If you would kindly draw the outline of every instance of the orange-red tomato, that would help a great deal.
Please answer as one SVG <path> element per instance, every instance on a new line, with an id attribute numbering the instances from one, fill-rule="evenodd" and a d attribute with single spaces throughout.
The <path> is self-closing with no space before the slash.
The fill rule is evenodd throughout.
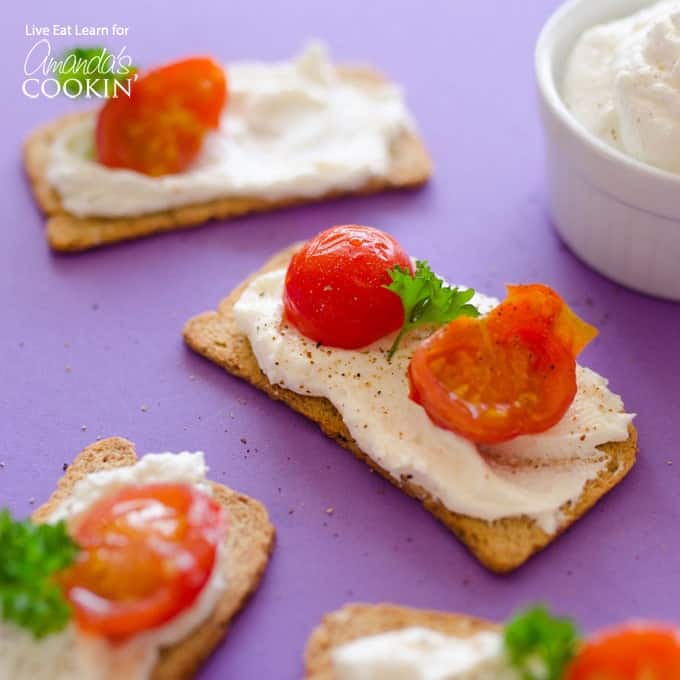
<path id="1" fill-rule="evenodd" d="M 110 167 L 129 169 L 152 176 L 158 176 L 180 172 L 186 169 L 200 152 L 206 132 L 219 126 L 220 114 L 227 100 L 227 86 L 224 69 L 210 58 L 197 57 L 184 60 L 151 71 L 130 85 L 130 97 L 120 90 L 117 97 L 109 99 L 99 112 L 95 137 L 98 162 Z"/>
<path id="2" fill-rule="evenodd" d="M 387 271 L 398 265 L 412 271 L 411 261 L 406 253 L 392 236 L 374 228 L 356 225 L 344 225 L 330 228 L 308 241 L 293 257 L 287 270 L 284 293 L 285 318 L 308 338 L 328 346 L 350 349 L 363 347 L 400 328 L 404 319 L 403 307 L 399 297 L 384 287 L 392 281 Z"/>
<path id="3" fill-rule="evenodd" d="M 111 639 L 121 639 L 163 624 L 191 606 L 207 582 L 215 565 L 217 549 L 224 537 L 225 529 L 223 514 L 218 503 L 205 493 L 185 484 L 152 484 L 127 487 L 95 504 L 76 525 L 71 533 L 81 549 L 77 562 L 59 577 L 60 584 L 73 608 L 77 624 L 83 629 Z"/>
<path id="4" fill-rule="evenodd" d="M 667 628 L 645 625 L 643 626 L 631 626 L 614 631 L 607 632 L 585 643 L 575 659 L 567 670 L 565 680 L 680 680 L 680 635 L 678 631 Z"/>
<path id="5" fill-rule="evenodd" d="M 575 357 L 597 333 L 595 329 L 579 319 L 556 293 L 547 286 L 534 284 L 521 286 L 508 286 L 508 298 L 485 317 L 477 319 L 461 317 L 434 334 L 417 349 L 409 366 L 411 398 L 423 406 L 434 423 L 477 443 L 492 443 L 504 441 L 519 435 L 545 431 L 560 420 L 576 394 Z"/>

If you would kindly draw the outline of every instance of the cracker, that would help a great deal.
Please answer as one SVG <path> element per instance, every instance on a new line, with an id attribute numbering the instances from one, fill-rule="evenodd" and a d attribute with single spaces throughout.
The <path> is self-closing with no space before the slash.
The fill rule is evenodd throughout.
<path id="1" fill-rule="evenodd" d="M 63 117 L 34 131 L 25 142 L 23 155 L 25 167 L 35 199 L 47 217 L 47 240 L 54 251 L 78 252 L 122 241 L 134 239 L 162 232 L 198 226 L 215 219 L 225 220 L 252 213 L 264 212 L 333 199 L 343 196 L 371 194 L 393 189 L 404 189 L 419 187 L 428 180 L 432 171 L 431 160 L 420 137 L 413 132 L 404 131 L 393 141 L 391 149 L 391 165 L 387 176 L 373 178 L 357 189 L 332 191 L 316 198 L 303 198 L 292 196 L 282 199 L 270 200 L 249 196 L 232 197 L 184 206 L 134 217 L 111 218 L 79 217 L 65 211 L 58 194 L 47 181 L 47 171 L 50 147 L 55 135 L 80 117 L 90 115 L 82 113 Z M 358 67 L 340 67 L 344 78 L 357 84 L 368 84 L 385 78 L 370 68 Z"/>
<path id="2" fill-rule="evenodd" d="M 230 373 L 247 381 L 273 398 L 281 401 L 318 424 L 322 431 L 403 491 L 420 501 L 424 507 L 450 529 L 485 566 L 494 572 L 503 573 L 516 569 L 534 554 L 548 545 L 625 477 L 635 463 L 637 447 L 637 433 L 631 424 L 627 441 L 607 443 L 599 447 L 607 457 L 606 466 L 598 477 L 588 481 L 580 497 L 573 503 L 566 504 L 562 509 L 564 522 L 555 533 L 547 533 L 528 517 L 512 517 L 491 522 L 452 512 L 423 488 L 406 479 L 396 479 L 383 469 L 356 445 L 339 413 L 329 401 L 323 398 L 300 395 L 270 383 L 260 369 L 246 336 L 238 330 L 233 314 L 233 306 L 252 279 L 261 274 L 287 265 L 292 254 L 300 245 L 296 245 L 277 254 L 258 272 L 249 278 L 220 303 L 218 310 L 202 314 L 188 321 L 184 330 L 185 341 L 192 349 L 220 366 Z"/>
<path id="3" fill-rule="evenodd" d="M 225 568 L 227 589 L 208 619 L 181 641 L 163 650 L 151 676 L 151 680 L 184 680 L 193 676 L 201 664 L 221 641 L 234 617 L 258 587 L 274 545 L 274 529 L 270 522 L 265 507 L 257 501 L 217 483 L 211 482 L 214 496 L 225 509 L 228 519 Z M 75 483 L 89 473 L 101 470 L 132 465 L 137 459 L 133 444 L 122 438 L 112 437 L 93 444 L 84 449 L 67 468 L 50 499 L 33 514 L 34 521 L 45 521 L 60 503 L 70 494 Z"/>
<path id="4" fill-rule="evenodd" d="M 334 648 L 362 637 L 413 627 L 424 627 L 448 635 L 459 637 L 469 637 L 483 631 L 498 630 L 498 626 L 489 622 L 463 615 L 409 608 L 388 604 L 369 605 L 365 604 L 350 604 L 325 616 L 320 625 L 313 631 L 308 640 L 304 654 L 305 670 L 304 680 L 333 680 L 334 676 L 331 653 Z"/>

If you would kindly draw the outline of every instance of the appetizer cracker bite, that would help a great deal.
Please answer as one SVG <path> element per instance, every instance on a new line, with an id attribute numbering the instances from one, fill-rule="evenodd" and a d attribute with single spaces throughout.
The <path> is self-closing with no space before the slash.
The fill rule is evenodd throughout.
<path id="1" fill-rule="evenodd" d="M 528 609 L 501 626 L 464 615 L 414 609 L 386 604 L 373 605 L 351 604 L 327 615 L 310 636 L 305 652 L 305 680 L 378 680 L 385 678 L 468 680 L 675 680 L 680 677 L 680 630 L 664 624 L 633 622 L 583 639 L 573 621 L 554 616 L 542 606 Z"/>
<path id="2" fill-rule="evenodd" d="M 278 63 L 235 63 L 223 66 L 208 58 L 191 58 L 143 73 L 128 83 L 129 96 L 119 88 L 99 111 L 64 117 L 34 132 L 25 143 L 24 161 L 36 199 L 47 216 L 47 238 L 53 250 L 77 251 L 160 232 L 198 225 L 212 219 L 223 219 L 341 196 L 422 185 L 430 176 L 432 166 L 398 87 L 369 68 L 333 66 L 321 44 L 312 44 L 294 60 Z"/>
<path id="3" fill-rule="evenodd" d="M 619 397 L 608 390 L 606 379 L 576 363 L 577 355 L 597 331 L 577 317 L 554 291 L 544 285 L 510 286 L 504 303 L 445 283 L 422 261 L 413 262 L 391 235 L 366 227 L 348 225 L 329 229 L 303 245 L 281 252 L 222 301 L 217 311 L 202 314 L 188 321 L 183 334 L 189 347 L 318 423 L 324 432 L 414 498 L 455 533 L 484 565 L 496 572 L 512 571 L 558 536 L 625 476 L 636 460 L 636 433 Z"/>
<path id="4" fill-rule="evenodd" d="M 138 460 L 131 442 L 112 437 L 85 448 L 69 466 L 50 500 L 35 512 L 32 521 L 15 522 L 5 510 L 0 513 L 0 677 L 99 680 L 122 678 L 129 680 L 179 680 L 191 677 L 224 636 L 230 623 L 260 582 L 273 546 L 274 530 L 261 503 L 207 479 L 203 453 L 149 454 Z"/>

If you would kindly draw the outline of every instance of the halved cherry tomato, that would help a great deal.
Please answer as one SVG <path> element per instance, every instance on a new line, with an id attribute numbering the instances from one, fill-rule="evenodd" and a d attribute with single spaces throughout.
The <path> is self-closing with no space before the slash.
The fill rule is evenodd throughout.
<path id="1" fill-rule="evenodd" d="M 220 114 L 226 102 L 227 90 L 224 69 L 210 58 L 197 57 L 184 60 L 151 71 L 130 85 L 130 97 L 120 90 L 117 97 L 109 99 L 99 112 L 96 131 L 97 160 L 106 166 L 129 169 L 152 176 L 158 176 L 180 172 L 188 167 L 200 152 L 206 132 L 219 126 Z"/>
<path id="2" fill-rule="evenodd" d="M 434 423 L 477 443 L 493 443 L 507 440 L 519 435 L 545 431 L 561 419 L 576 395 L 575 357 L 597 333 L 596 329 L 579 319 L 553 290 L 543 284 L 508 286 L 508 298 L 485 317 L 477 319 L 462 316 L 428 338 L 416 351 L 409 366 L 411 398 L 423 406 Z"/>
<path id="3" fill-rule="evenodd" d="M 585 643 L 575 659 L 567 670 L 565 680 L 673 680 L 680 679 L 680 632 L 669 628 L 642 625 L 627 627 L 619 630 L 607 632 Z"/>
<path id="4" fill-rule="evenodd" d="M 127 487 L 95 504 L 78 523 L 71 534 L 81 548 L 76 563 L 59 577 L 60 584 L 74 609 L 76 622 L 83 629 L 111 639 L 121 639 L 158 626 L 170 620 L 192 605 L 208 580 L 215 565 L 217 549 L 224 537 L 225 527 L 223 515 L 219 504 L 209 496 L 187 484 L 151 484 Z"/>
<path id="5" fill-rule="evenodd" d="M 293 257 L 288 267 L 283 298 L 285 318 L 305 336 L 325 345 L 347 349 L 354 349 L 366 346 L 401 327 L 404 319 L 403 307 L 399 297 L 384 287 L 392 281 L 387 271 L 398 265 L 412 271 L 411 261 L 406 253 L 392 236 L 374 228 L 356 225 L 344 225 L 330 228 L 308 241 Z"/>

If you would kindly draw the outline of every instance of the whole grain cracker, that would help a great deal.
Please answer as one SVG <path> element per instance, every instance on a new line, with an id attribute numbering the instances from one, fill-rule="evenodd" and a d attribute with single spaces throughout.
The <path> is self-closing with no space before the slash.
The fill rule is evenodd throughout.
<path id="1" fill-rule="evenodd" d="M 58 192 L 48 182 L 47 171 L 52 140 L 61 131 L 79 118 L 90 114 L 80 113 L 63 117 L 34 131 L 24 143 L 24 164 L 35 199 L 47 216 L 47 239 L 53 251 L 76 252 L 163 232 L 198 226 L 210 220 L 236 218 L 250 213 L 267 212 L 297 205 L 303 205 L 345 196 L 370 194 L 388 190 L 413 188 L 423 185 L 429 178 L 432 171 L 431 161 L 422 141 L 416 133 L 405 130 L 393 141 L 391 149 L 391 164 L 387 177 L 373 178 L 357 189 L 331 191 L 317 198 L 290 197 L 272 200 L 249 196 L 232 197 L 199 203 L 133 217 L 110 218 L 78 217 L 64 210 Z M 385 79 L 382 75 L 368 67 L 339 67 L 342 77 L 352 83 L 366 86 Z"/>
<path id="2" fill-rule="evenodd" d="M 498 626 L 489 622 L 463 615 L 409 608 L 390 604 L 350 604 L 325 616 L 320 624 L 310 635 L 304 652 L 305 680 L 335 680 L 331 653 L 334 648 L 363 637 L 370 636 L 411 627 L 424 627 L 448 635 L 466 638 L 480 632 L 498 630 Z"/>
<path id="3" fill-rule="evenodd" d="M 634 426 L 630 427 L 627 441 L 606 443 L 598 448 L 606 455 L 606 467 L 597 477 L 587 482 L 581 495 L 575 502 L 566 504 L 561 508 L 564 520 L 558 531 L 547 533 L 528 517 L 505 518 L 491 522 L 452 512 L 422 487 L 405 478 L 395 479 L 357 446 L 335 407 L 327 399 L 301 395 L 270 383 L 259 367 L 246 336 L 237 329 L 233 313 L 233 306 L 250 282 L 259 275 L 286 266 L 294 252 L 301 245 L 297 244 L 271 257 L 260 271 L 250 277 L 221 302 L 217 311 L 206 312 L 189 320 L 184 329 L 184 338 L 189 347 L 234 375 L 247 381 L 276 400 L 282 401 L 295 410 L 318 424 L 322 431 L 396 486 L 417 500 L 459 538 L 483 565 L 495 572 L 502 573 L 516 569 L 534 554 L 547 546 L 623 479 L 636 462 L 637 434 Z"/>
<path id="4" fill-rule="evenodd" d="M 227 588 L 211 614 L 202 624 L 181 641 L 161 651 L 160 657 L 151 675 L 151 680 L 185 680 L 192 677 L 225 635 L 234 617 L 258 587 L 273 549 L 275 532 L 264 506 L 256 500 L 211 481 L 214 497 L 223 506 L 228 519 L 228 529 L 224 569 Z M 137 459 L 133 443 L 118 437 L 111 437 L 97 442 L 85 448 L 66 469 L 50 499 L 33 513 L 33 519 L 37 522 L 46 521 L 50 515 L 70 494 L 76 482 L 91 472 L 133 465 Z"/>

